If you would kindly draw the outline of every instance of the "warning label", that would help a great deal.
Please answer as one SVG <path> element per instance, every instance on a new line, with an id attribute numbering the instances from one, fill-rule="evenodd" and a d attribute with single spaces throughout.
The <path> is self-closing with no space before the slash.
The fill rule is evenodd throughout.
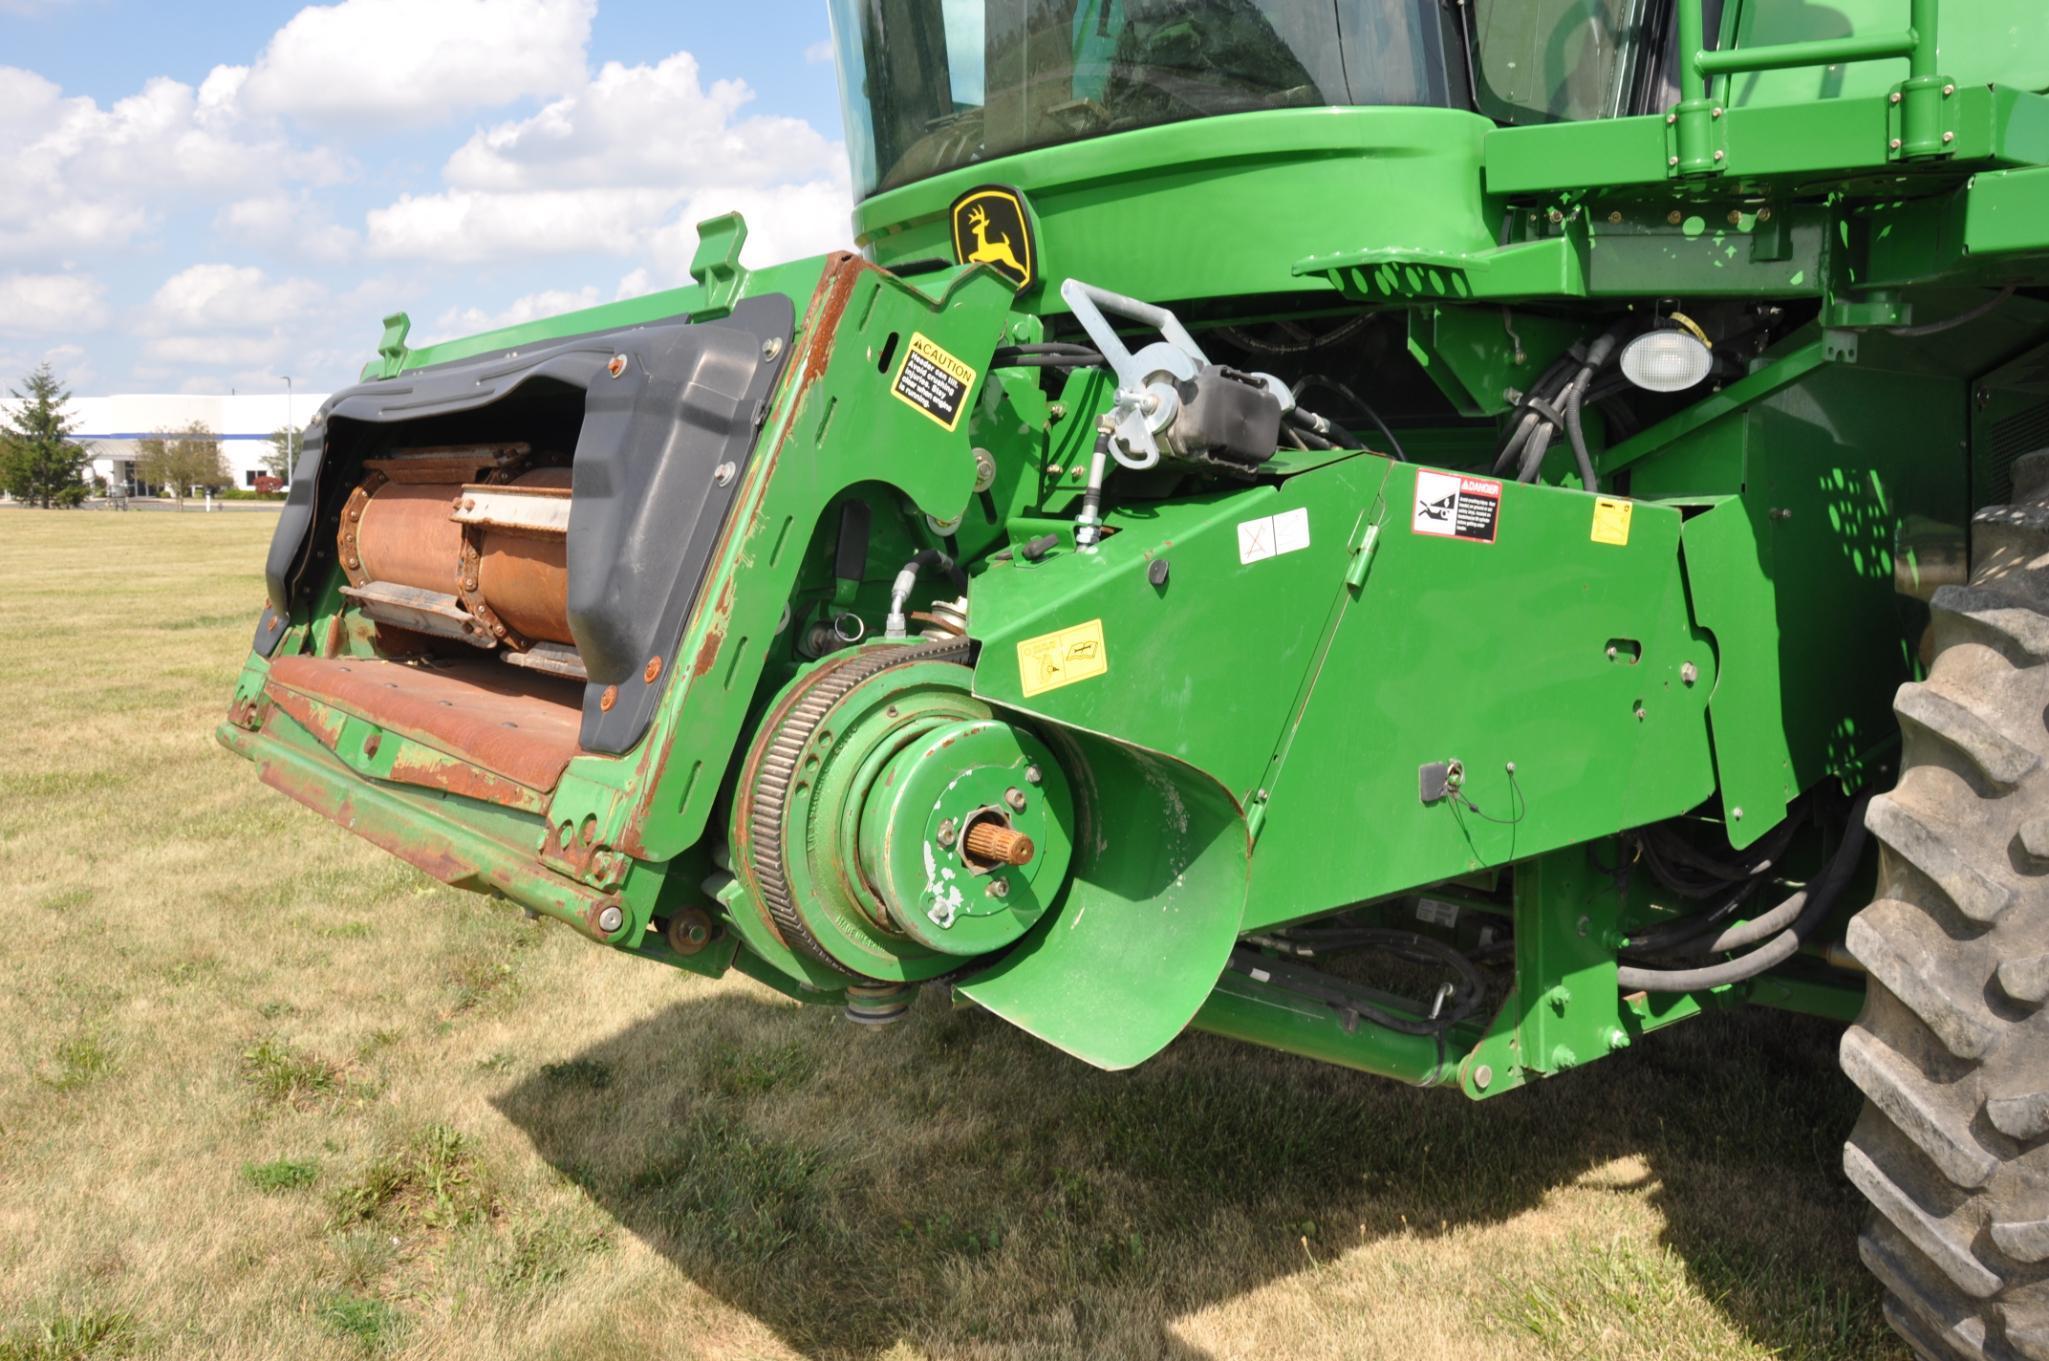
<path id="1" fill-rule="evenodd" d="M 1068 628 L 1022 641 L 1017 646 L 1020 674 L 1021 694 L 1026 697 L 1102 675 L 1107 671 L 1102 622 L 1097 619 Z"/>
<path id="2" fill-rule="evenodd" d="M 950 431 L 957 427 L 964 407 L 965 398 L 976 377 L 976 371 L 921 334 L 913 333 L 892 390 L 894 394 Z"/>
<path id="3" fill-rule="evenodd" d="M 1601 497 L 1596 499 L 1591 532 L 1591 541 L 1618 546 L 1626 546 L 1629 540 L 1634 504 L 1630 501 Z"/>
<path id="4" fill-rule="evenodd" d="M 1496 539 L 1502 490 L 1501 482 L 1456 474 L 1417 470 L 1412 528 L 1416 534 L 1455 538 L 1472 542 L 1493 543 Z"/>

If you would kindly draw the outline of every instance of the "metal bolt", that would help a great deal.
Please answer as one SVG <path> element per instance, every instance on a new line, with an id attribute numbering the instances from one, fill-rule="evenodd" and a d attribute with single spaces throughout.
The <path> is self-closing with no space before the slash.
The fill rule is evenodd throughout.
<path id="1" fill-rule="evenodd" d="M 1668 224 L 1677 226 L 1683 222 L 1683 214 L 1679 209 L 1673 209 L 1667 215 L 1667 220 Z"/>
<path id="2" fill-rule="evenodd" d="M 1548 219 L 1551 223 L 1559 223 L 1563 221 L 1563 213 L 1559 210 L 1554 208 L 1549 211 L 1547 215 Z"/>
<path id="3" fill-rule="evenodd" d="M 1955 139 L 1955 133 L 1952 131 L 1945 131 L 1942 135 L 1941 141 L 1945 144 L 1952 143 Z"/>
<path id="4" fill-rule="evenodd" d="M 1483 1064 L 1474 1068 L 1472 1076 L 1475 1090 L 1485 1090 L 1490 1086 L 1494 1075 L 1490 1065 Z"/>
<path id="5" fill-rule="evenodd" d="M 1897 138 L 1892 138 L 1889 143 L 1889 148 L 1896 151 L 1900 149 L 1902 145 L 1901 139 Z"/>
<path id="6" fill-rule="evenodd" d="M 1711 111 L 1711 117 L 1715 119 L 1722 118 L 1724 111 L 1722 107 L 1714 107 Z"/>
<path id="7" fill-rule="evenodd" d="M 464 498 L 462 502 L 462 509 L 467 512 L 475 510 L 475 502 L 473 498 Z"/>
<path id="8" fill-rule="evenodd" d="M 765 361 L 773 361 L 782 353 L 784 342 L 780 337 L 772 337 L 765 341 L 762 347 L 762 356 Z"/>
<path id="9" fill-rule="evenodd" d="M 374 733 L 367 737 L 363 744 L 363 753 L 366 758 L 371 758 L 376 755 L 381 745 L 381 736 Z"/>
<path id="10" fill-rule="evenodd" d="M 617 685 L 611 685 L 606 688 L 600 699 L 600 706 L 601 712 L 610 712 L 617 702 Z"/>
<path id="11" fill-rule="evenodd" d="M 1740 226 L 1742 215 L 1740 209 L 1731 209 L 1727 216 L 1728 223 L 1732 226 Z"/>
<path id="12" fill-rule="evenodd" d="M 1731 809 L 1731 818 L 1735 821 L 1741 821 L 1744 815 L 1744 811 L 1740 806 Z"/>
<path id="13" fill-rule="evenodd" d="M 956 839 L 957 831 L 955 822 L 950 818 L 941 822 L 936 832 L 936 839 L 942 847 L 952 847 Z"/>
<path id="14" fill-rule="evenodd" d="M 1690 687 L 1696 683 L 1699 675 L 1697 666 L 1689 660 L 1681 665 L 1680 676 L 1683 684 Z"/>
<path id="15" fill-rule="evenodd" d="M 598 929 L 606 935 L 618 930 L 623 922 L 623 913 L 617 905 L 609 905 L 600 911 L 597 918 Z"/>
<path id="16" fill-rule="evenodd" d="M 1623 221 L 1623 214 L 1618 210 L 1613 210 L 1608 215 L 1607 221 L 1612 225 L 1619 224 Z"/>
<path id="17" fill-rule="evenodd" d="M 654 683 L 661 673 L 663 665 L 662 659 L 657 656 L 650 659 L 645 665 L 643 675 L 644 683 L 649 684 Z"/>
<path id="18" fill-rule="evenodd" d="M 737 472 L 737 465 L 731 461 L 725 461 L 716 466 L 713 473 L 713 480 L 717 486 L 724 487 L 732 482 Z"/>
<path id="19" fill-rule="evenodd" d="M 1676 113 L 1668 113 L 1667 120 L 1668 126 L 1676 124 L 1677 120 L 1677 116 Z"/>
<path id="20" fill-rule="evenodd" d="M 1726 157 L 1723 150 L 1717 149 L 1713 154 L 1713 159 L 1718 162 L 1722 161 Z"/>
<path id="21" fill-rule="evenodd" d="M 1944 85 L 1942 92 L 1945 97 L 1949 97 L 1955 93 L 1956 87 L 1952 82 Z"/>
<path id="22" fill-rule="evenodd" d="M 1896 90 L 1890 93 L 1889 100 L 1890 103 L 1896 105 L 1902 102 L 1902 92 Z"/>
<path id="23" fill-rule="evenodd" d="M 1591 923 L 1590 916 L 1583 915 L 1578 918 L 1576 925 L 1577 934 L 1583 938 L 1589 935 Z"/>
<path id="24" fill-rule="evenodd" d="M 1772 216 L 1772 209 L 1768 206 L 1764 206 L 1759 209 L 1756 216 L 1759 222 L 1769 221 Z"/>
<path id="25" fill-rule="evenodd" d="M 987 896 L 1000 899 L 1007 897 L 1009 893 L 1009 884 L 1007 880 L 1000 878 L 992 878 L 987 887 L 986 892 Z"/>
<path id="26" fill-rule="evenodd" d="M 623 376 L 629 367 L 629 361 L 627 356 L 623 354 L 617 354 L 608 362 L 607 370 L 612 378 L 617 379 Z"/>
<path id="27" fill-rule="evenodd" d="M 977 493 L 989 490 L 995 480 L 997 472 L 996 460 L 989 450 L 978 446 L 972 449 L 972 454 L 977 468 L 973 490 Z"/>
<path id="28" fill-rule="evenodd" d="M 1027 782 L 1035 785 L 1041 783 L 1043 779 L 1043 773 L 1037 765 L 1033 764 L 1028 766 L 1025 771 L 1025 778 Z"/>
<path id="29" fill-rule="evenodd" d="M 1021 812 L 1025 810 L 1027 802 L 1025 794 L 1020 790 L 1014 787 L 1007 790 L 1004 797 L 1005 804 L 1014 812 Z"/>
<path id="30" fill-rule="evenodd" d="M 1634 716 L 1640 723 L 1646 719 L 1646 709 L 1642 703 L 1638 701 L 1633 710 Z"/>
<path id="31" fill-rule="evenodd" d="M 1675 155 L 1668 157 L 1668 167 L 1676 167 L 1679 163 L 1679 157 Z"/>

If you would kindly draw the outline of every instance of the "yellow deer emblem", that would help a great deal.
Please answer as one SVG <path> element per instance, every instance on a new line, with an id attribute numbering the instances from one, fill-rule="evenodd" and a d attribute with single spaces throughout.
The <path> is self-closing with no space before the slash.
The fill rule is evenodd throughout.
<path id="1" fill-rule="evenodd" d="M 1029 269 L 1014 253 L 1010 236 L 1002 233 L 992 243 L 988 236 L 988 213 L 980 205 L 970 208 L 967 221 L 976 241 L 975 249 L 967 255 L 967 262 L 1008 265 L 1019 276 L 1028 276 Z"/>

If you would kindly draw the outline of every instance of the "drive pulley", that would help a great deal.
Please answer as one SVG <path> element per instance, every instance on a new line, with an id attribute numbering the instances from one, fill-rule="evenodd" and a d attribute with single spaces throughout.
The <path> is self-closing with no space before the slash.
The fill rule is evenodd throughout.
<path id="1" fill-rule="evenodd" d="M 965 640 L 881 645 L 835 654 L 794 681 L 765 716 L 743 768 L 733 816 L 734 865 L 766 927 L 786 946 L 858 979 L 910 984 L 931 979 L 1014 943 L 1049 909 L 1066 882 L 1072 852 L 1073 802 L 1065 776 L 1045 743 L 971 696 Z"/>

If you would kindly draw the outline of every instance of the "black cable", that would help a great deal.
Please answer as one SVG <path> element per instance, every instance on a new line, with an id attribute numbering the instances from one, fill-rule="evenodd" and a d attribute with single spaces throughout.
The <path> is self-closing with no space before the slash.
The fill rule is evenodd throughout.
<path id="1" fill-rule="evenodd" d="M 1682 992 L 1715 988 L 1754 977 L 1793 957 L 1829 913 L 1856 870 L 1868 837 L 1863 818 L 1871 793 L 1860 794 L 1850 808 L 1845 835 L 1821 875 L 1787 901 L 1800 903 L 1790 924 L 1777 935 L 1743 955 L 1711 965 L 1684 969 L 1665 969 L 1625 965 L 1618 969 L 1617 984 L 1626 991 Z M 1782 913 L 1787 905 L 1782 903 L 1766 916 Z"/>
<path id="2" fill-rule="evenodd" d="M 1232 952 L 1230 967 L 1249 976 L 1255 969 L 1276 980 L 1279 986 L 1400 1033 L 1419 1036 L 1440 1035 L 1476 1014 L 1485 998 L 1486 980 L 1473 962 L 1449 946 L 1412 932 L 1381 928 L 1360 928 L 1344 932 L 1348 944 L 1361 948 L 1370 948 L 1408 963 L 1445 968 L 1458 977 L 1444 1009 L 1435 1018 L 1417 1019 L 1388 1011 L 1367 1000 L 1358 987 L 1348 987 L 1320 971 L 1241 951 Z"/>
<path id="3" fill-rule="evenodd" d="M 2009 283 L 1990 299 L 1943 321 L 1918 325 L 1898 326 L 1882 328 L 1885 334 L 1903 337 L 1921 337 L 1939 334 L 1962 326 L 1986 316 L 2009 300 L 2017 290 L 2018 284 Z"/>
<path id="4" fill-rule="evenodd" d="M 1347 385 L 1322 373 L 1314 373 L 1301 378 L 1291 389 L 1291 395 L 1298 398 L 1303 391 L 1311 387 L 1320 387 L 1349 401 L 1367 416 L 1389 442 L 1391 456 L 1397 461 L 1407 462 L 1406 454 L 1399 440 L 1374 407 Z"/>

